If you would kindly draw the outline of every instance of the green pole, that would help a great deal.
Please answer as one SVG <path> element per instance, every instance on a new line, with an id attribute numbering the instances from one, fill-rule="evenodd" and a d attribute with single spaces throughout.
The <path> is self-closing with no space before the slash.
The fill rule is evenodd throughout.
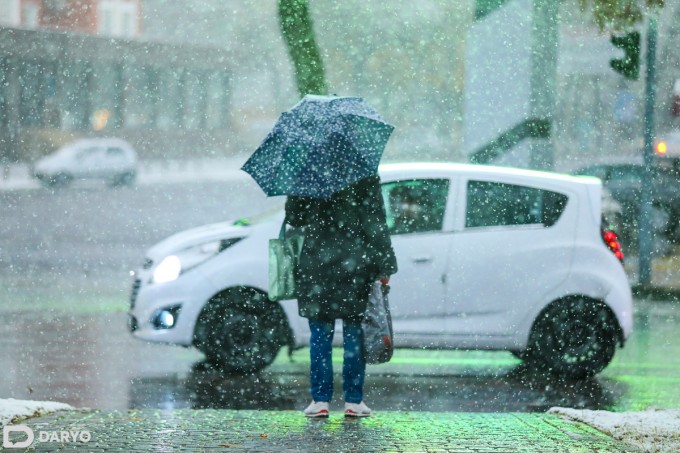
<path id="1" fill-rule="evenodd" d="M 644 147 L 643 151 L 644 167 L 642 178 L 641 207 L 639 221 L 639 285 L 648 286 L 651 282 L 651 267 L 653 247 L 652 214 L 653 182 L 653 174 L 654 154 L 653 150 L 654 128 L 655 82 L 655 61 L 657 34 L 657 22 L 655 17 L 650 17 L 647 36 L 645 113 L 644 120 Z"/>

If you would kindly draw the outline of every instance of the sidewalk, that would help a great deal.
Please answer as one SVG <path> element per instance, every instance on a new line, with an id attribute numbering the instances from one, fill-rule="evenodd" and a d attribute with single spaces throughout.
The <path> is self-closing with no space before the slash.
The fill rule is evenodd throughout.
<path id="1" fill-rule="evenodd" d="M 505 413 L 439 413 L 417 412 L 380 412 L 367 419 L 345 419 L 339 410 L 326 420 L 307 420 L 297 411 L 178 410 L 149 410 L 122 411 L 77 411 L 61 412 L 24 421 L 35 433 L 34 451 L 54 451 L 61 448 L 94 451 L 212 451 L 228 449 L 232 451 L 347 451 L 366 452 L 389 451 L 419 452 L 432 451 L 511 451 L 534 452 L 578 451 L 635 451 L 630 447 L 580 422 L 572 422 L 551 414 Z M 60 432 L 74 429 L 91 433 L 90 442 L 39 442 L 40 432 Z M 17 440 L 24 438 L 17 432 Z"/>

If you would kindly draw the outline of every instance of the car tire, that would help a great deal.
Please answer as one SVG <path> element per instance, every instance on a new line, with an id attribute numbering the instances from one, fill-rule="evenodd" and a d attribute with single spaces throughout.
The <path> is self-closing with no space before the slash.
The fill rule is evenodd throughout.
<path id="1" fill-rule="evenodd" d="M 128 172 L 122 173 L 113 177 L 111 181 L 111 186 L 115 187 L 126 186 L 131 186 L 134 182 L 136 178 L 136 174 L 133 170 Z"/>
<path id="2" fill-rule="evenodd" d="M 282 345 L 286 344 L 290 334 L 290 330 L 284 313 L 279 304 L 269 301 L 266 295 L 256 290 L 243 288 L 235 290 L 228 290 L 216 296 L 204 307 L 197 321 L 194 334 L 194 345 L 206 355 L 207 361 L 230 373 L 243 374 L 257 372 L 272 363 L 276 357 Z"/>
<path id="3" fill-rule="evenodd" d="M 532 364 L 551 374 L 568 379 L 583 379 L 599 373 L 610 363 L 615 353 L 617 338 L 617 325 L 609 308 L 602 303 L 585 297 L 578 297 L 553 303 L 542 312 L 535 321 L 530 334 L 527 357 Z"/>
<path id="4" fill-rule="evenodd" d="M 40 180 L 46 187 L 53 188 L 67 187 L 73 180 L 73 176 L 67 173 L 59 173 L 49 176 L 45 176 Z"/>

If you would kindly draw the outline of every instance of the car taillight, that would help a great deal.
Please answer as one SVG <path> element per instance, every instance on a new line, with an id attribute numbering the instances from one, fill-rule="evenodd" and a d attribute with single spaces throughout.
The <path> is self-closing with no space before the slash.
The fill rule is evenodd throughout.
<path id="1" fill-rule="evenodd" d="M 623 255 L 621 244 L 618 238 L 618 236 L 614 231 L 602 229 L 602 237 L 606 245 L 619 260 L 622 264 L 624 261 L 624 253 Z"/>

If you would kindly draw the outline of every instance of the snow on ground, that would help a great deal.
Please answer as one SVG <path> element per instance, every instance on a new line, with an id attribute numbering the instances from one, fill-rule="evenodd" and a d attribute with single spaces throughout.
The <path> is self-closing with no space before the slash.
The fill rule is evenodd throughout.
<path id="1" fill-rule="evenodd" d="M 45 415 L 52 412 L 63 410 L 73 410 L 74 408 L 68 404 L 56 402 L 42 401 L 17 400 L 11 398 L 7 399 L 0 399 L 0 427 L 9 424 L 14 418 L 19 419 L 34 416 Z"/>
<path id="2" fill-rule="evenodd" d="M 627 443 L 636 448 L 646 451 L 680 451 L 680 410 L 676 409 L 668 410 L 649 410 L 641 412 L 627 412 L 619 413 L 597 410 L 588 410 L 554 407 L 547 412 L 587 424 L 616 439 Z"/>

